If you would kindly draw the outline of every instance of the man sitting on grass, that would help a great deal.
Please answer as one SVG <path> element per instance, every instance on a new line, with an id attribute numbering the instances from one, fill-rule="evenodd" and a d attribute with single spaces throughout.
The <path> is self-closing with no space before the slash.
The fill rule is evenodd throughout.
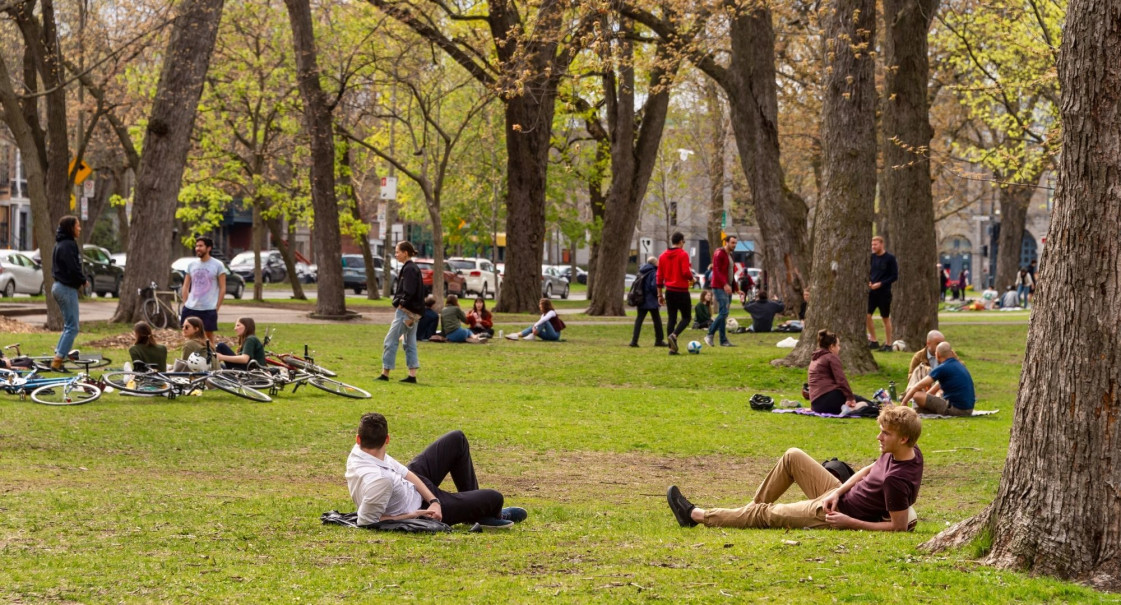
<path id="1" fill-rule="evenodd" d="M 886 406 L 878 417 L 880 432 L 878 438 L 881 454 L 874 463 L 858 471 L 843 484 L 819 463 L 799 449 L 790 448 L 780 459 L 764 480 L 750 503 L 738 509 L 699 509 L 684 497 L 675 485 L 666 492 L 670 507 L 680 526 L 691 527 L 701 524 L 711 527 L 760 528 L 823 528 L 901 531 L 913 529 L 916 520 L 913 505 L 917 499 L 923 471 L 923 457 L 916 443 L 921 433 L 921 420 L 913 409 L 901 406 Z M 808 499 L 793 503 L 776 503 L 792 484 L 797 484 Z"/>
<path id="2" fill-rule="evenodd" d="M 478 523 L 471 531 L 486 529 L 506 529 L 528 517 L 523 508 L 503 508 L 503 495 L 495 490 L 479 488 L 466 437 L 460 430 L 449 432 L 432 443 L 405 467 L 385 452 L 390 441 L 385 417 L 377 413 L 367 413 L 361 419 L 354 446 L 347 460 L 346 477 L 351 497 L 358 508 L 358 524 L 363 527 L 380 521 L 428 518 L 451 525 L 472 522 Z M 457 492 L 445 492 L 438 487 L 450 473 Z"/>
<path id="3" fill-rule="evenodd" d="M 908 388 L 900 402 L 907 404 L 913 397 L 917 410 L 941 415 L 958 416 L 971 416 L 975 405 L 975 395 L 974 384 L 970 373 L 960 361 L 949 342 L 941 342 L 935 349 L 938 365 L 925 378 Z"/>

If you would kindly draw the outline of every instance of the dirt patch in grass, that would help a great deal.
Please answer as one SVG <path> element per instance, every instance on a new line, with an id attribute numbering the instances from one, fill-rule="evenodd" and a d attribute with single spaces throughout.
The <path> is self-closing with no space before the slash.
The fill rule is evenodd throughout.
<path id="1" fill-rule="evenodd" d="M 8 334 L 22 334 L 45 333 L 50 331 L 38 326 L 34 325 L 15 319 L 4 316 L 0 316 L 0 332 Z"/>

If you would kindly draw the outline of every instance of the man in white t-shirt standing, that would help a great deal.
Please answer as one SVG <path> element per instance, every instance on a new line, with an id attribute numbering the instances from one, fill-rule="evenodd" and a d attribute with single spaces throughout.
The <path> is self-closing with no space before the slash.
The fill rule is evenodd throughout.
<path id="1" fill-rule="evenodd" d="M 195 241 L 195 253 L 199 260 L 191 262 L 184 277 L 181 294 L 185 302 L 181 311 L 180 324 L 188 317 L 197 317 L 203 322 L 205 334 L 212 346 L 217 346 L 215 332 L 218 326 L 218 311 L 222 304 L 226 287 L 226 269 L 223 263 L 210 255 L 214 244 L 211 238 L 201 237 Z"/>

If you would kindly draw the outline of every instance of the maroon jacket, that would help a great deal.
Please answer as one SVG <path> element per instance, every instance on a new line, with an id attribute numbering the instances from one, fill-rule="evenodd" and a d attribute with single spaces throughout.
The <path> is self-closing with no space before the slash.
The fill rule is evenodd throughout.
<path id="1" fill-rule="evenodd" d="M 731 286 L 733 292 L 738 291 L 737 285 L 734 280 L 729 280 L 730 269 L 732 265 L 731 256 L 724 247 L 720 247 L 713 253 L 711 287 L 714 289 L 723 289 L 726 284 Z"/>
<path id="2" fill-rule="evenodd" d="M 853 400 L 853 394 L 844 374 L 842 363 L 838 356 L 828 350 L 819 348 L 813 353 L 811 363 L 808 369 L 808 382 L 811 401 L 834 390 L 842 390 L 848 402 Z"/>

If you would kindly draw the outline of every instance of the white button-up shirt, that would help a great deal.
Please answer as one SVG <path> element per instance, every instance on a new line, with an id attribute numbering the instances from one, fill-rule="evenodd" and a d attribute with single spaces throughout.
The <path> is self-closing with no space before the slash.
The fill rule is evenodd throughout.
<path id="1" fill-rule="evenodd" d="M 367 525 L 379 521 L 383 515 L 395 516 L 415 511 L 421 508 L 423 499 L 414 485 L 405 478 L 409 471 L 406 467 L 387 454 L 383 461 L 361 450 L 360 446 L 355 443 L 348 457 L 345 477 L 352 500 L 357 507 L 359 525 Z"/>

